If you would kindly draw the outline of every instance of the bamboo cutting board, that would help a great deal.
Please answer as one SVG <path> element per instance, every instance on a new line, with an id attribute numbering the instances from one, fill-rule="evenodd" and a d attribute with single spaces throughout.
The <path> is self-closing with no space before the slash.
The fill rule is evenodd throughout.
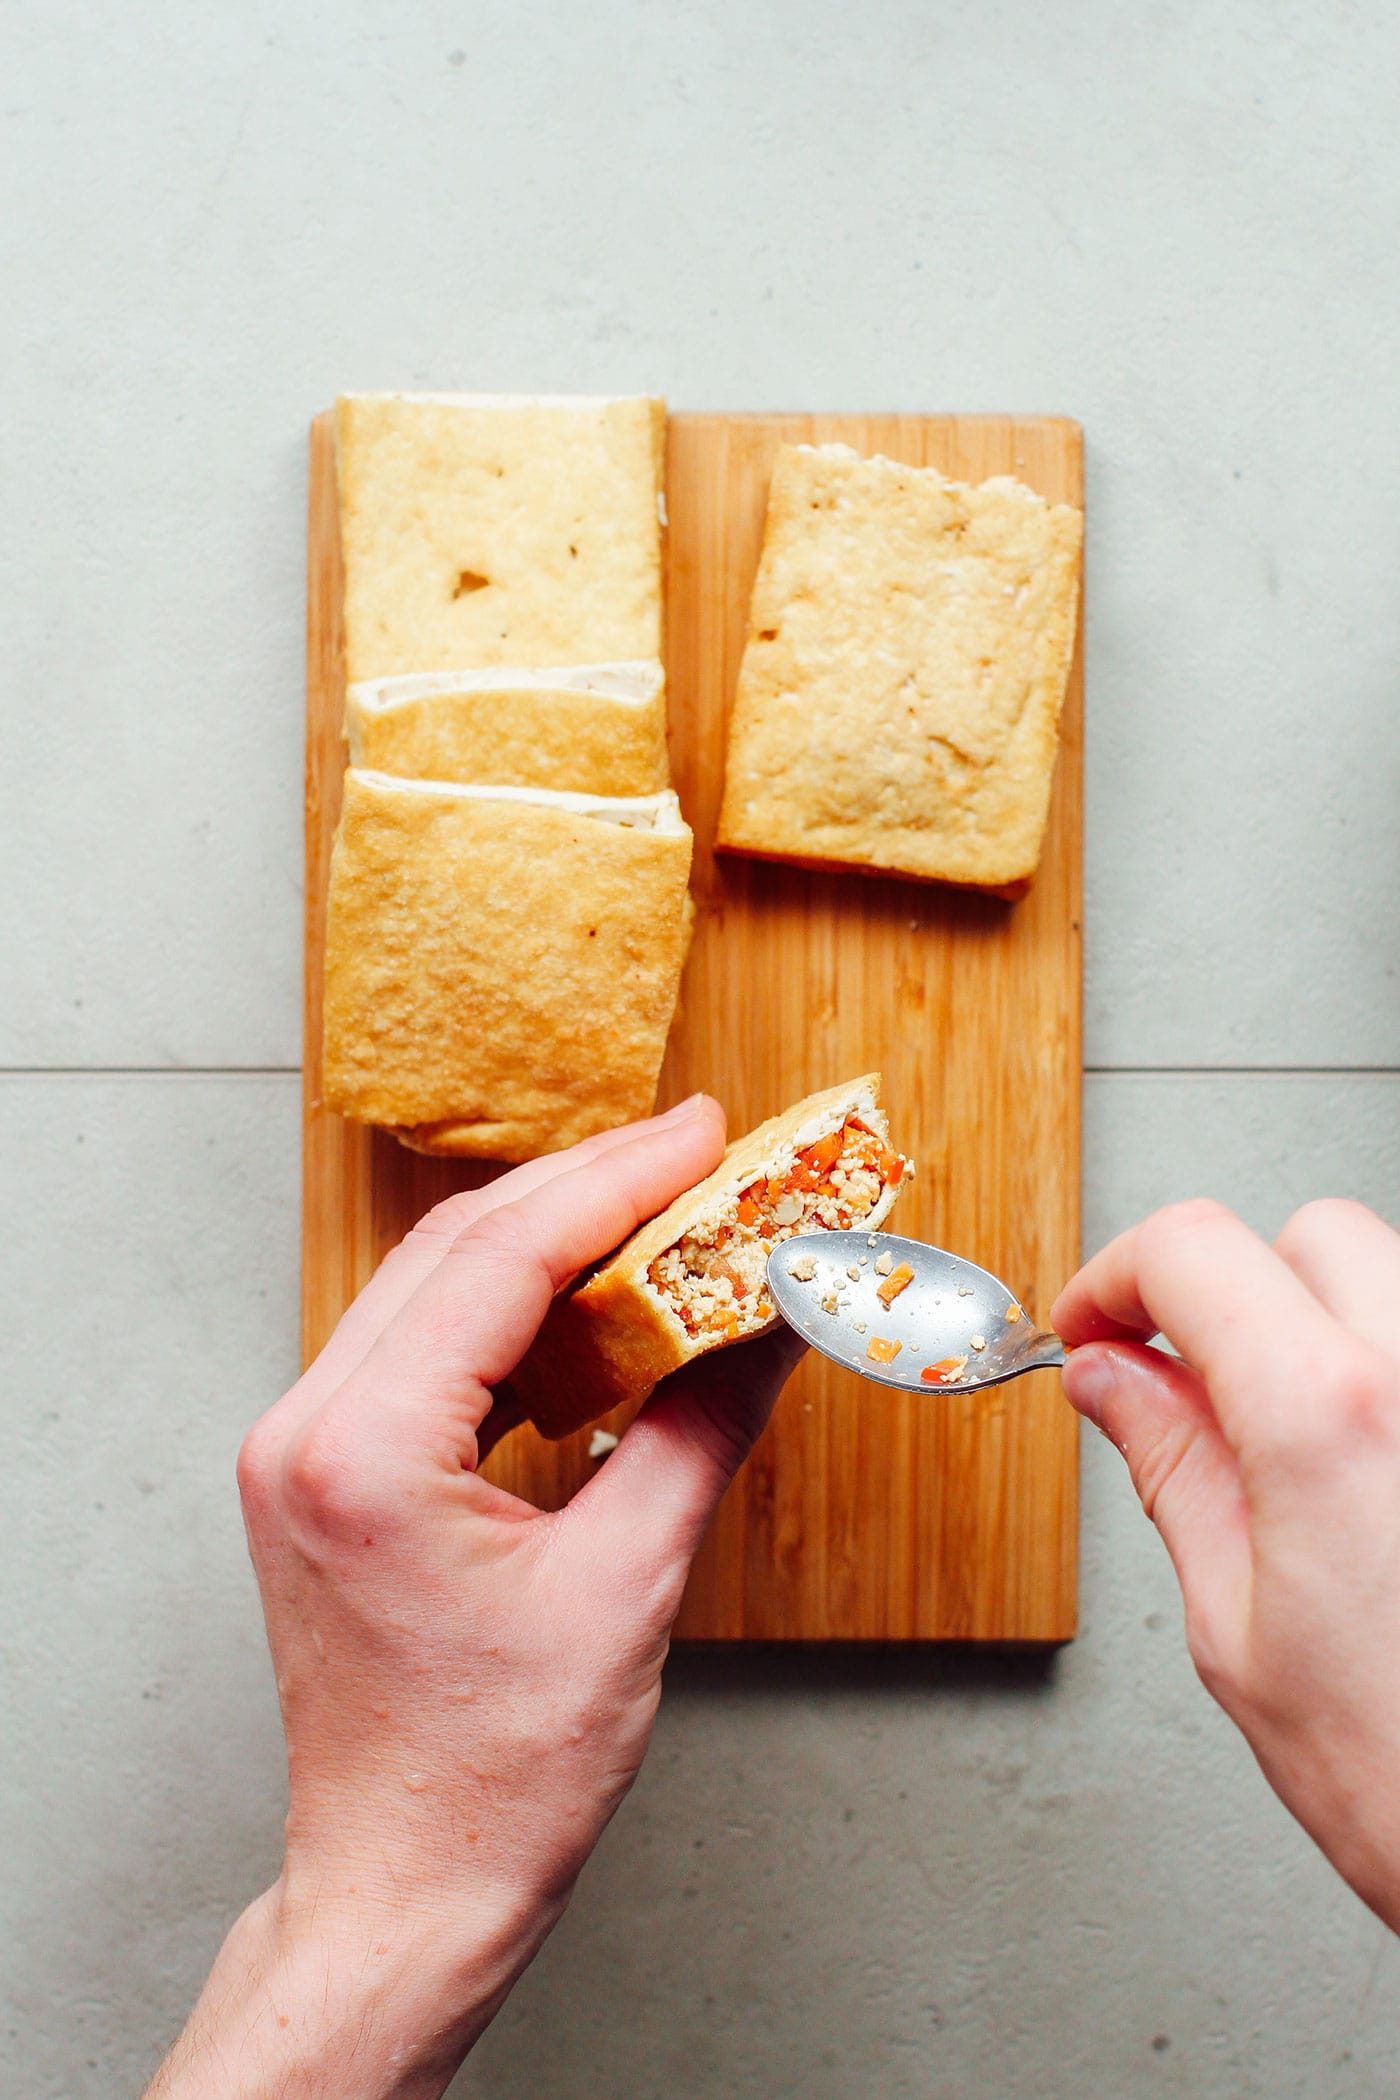
<path id="1" fill-rule="evenodd" d="M 1062 418 L 674 415 L 668 426 L 667 663 L 674 781 L 695 836 L 696 935 L 657 1106 L 704 1088 L 721 1098 L 735 1135 L 812 1090 L 878 1066 L 894 1139 L 919 1165 L 891 1226 L 962 1252 L 997 1273 L 1040 1319 L 1078 1259 L 1082 682 L 1078 656 L 1071 679 L 1045 859 L 1029 898 L 1015 906 L 930 885 L 814 873 L 711 854 L 722 783 L 725 726 L 744 638 L 773 453 L 780 441 L 838 441 L 968 480 L 1012 472 L 1050 499 L 1082 503 L 1081 432 Z M 1075 1632 L 1077 1423 L 1048 1373 L 975 1395 L 912 1396 L 863 1382 L 812 1354 L 783 1395 L 771 1427 L 727 1496 L 692 1575 L 676 1634 L 702 1638 L 1063 1640 Z M 339 552 L 330 418 L 312 425 L 310 513 L 303 1259 L 303 1348 L 309 1360 L 382 1255 L 435 1200 L 497 1171 L 468 1162 L 425 1159 L 327 1112 L 320 1102 L 321 968 L 326 878 L 343 772 Z M 590 1472 L 586 1432 L 555 1446 L 527 1427 L 506 1438 L 485 1466 L 489 1476 L 541 1506 L 558 1506 Z"/>

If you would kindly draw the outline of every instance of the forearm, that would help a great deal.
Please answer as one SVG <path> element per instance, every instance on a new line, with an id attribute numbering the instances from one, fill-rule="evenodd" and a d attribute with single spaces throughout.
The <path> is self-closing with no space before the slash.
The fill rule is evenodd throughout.
<path id="1" fill-rule="evenodd" d="M 562 1903 L 548 1913 L 477 1920 L 468 1928 L 424 1930 L 422 1922 L 345 1915 L 333 1921 L 293 1917 L 280 1884 L 256 1901 L 232 1927 L 186 2026 L 148 2090 L 146 2100 L 322 2100 L 436 2100 L 555 1921 Z"/>

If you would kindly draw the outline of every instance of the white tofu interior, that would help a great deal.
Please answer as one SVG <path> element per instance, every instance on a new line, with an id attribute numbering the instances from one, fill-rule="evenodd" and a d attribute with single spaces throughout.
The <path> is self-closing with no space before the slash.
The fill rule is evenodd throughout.
<path id="1" fill-rule="evenodd" d="M 645 829 L 662 836 L 684 836 L 689 828 L 682 817 L 677 796 L 669 789 L 649 796 L 609 798 L 541 788 L 430 781 L 390 775 L 370 769 L 354 769 L 357 780 L 379 792 L 425 794 L 550 807 L 625 828 Z"/>
<path id="2" fill-rule="evenodd" d="M 655 659 L 628 662 L 543 669 L 531 667 L 507 667 L 407 674 L 357 683 L 347 690 L 347 704 L 366 713 L 386 713 L 399 706 L 441 696 L 487 692 L 551 690 L 582 693 L 640 707 L 654 700 L 663 683 L 663 668 Z"/>

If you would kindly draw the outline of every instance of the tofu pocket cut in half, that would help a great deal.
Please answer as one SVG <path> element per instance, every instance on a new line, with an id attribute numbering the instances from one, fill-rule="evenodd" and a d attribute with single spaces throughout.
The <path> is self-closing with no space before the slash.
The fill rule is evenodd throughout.
<path id="1" fill-rule="evenodd" d="M 780 1319 L 766 1288 L 766 1260 L 776 1244 L 797 1234 L 882 1224 L 911 1168 L 908 1160 L 890 1145 L 887 1118 L 879 1103 L 879 1074 L 874 1073 L 810 1096 L 731 1145 L 716 1171 L 642 1228 L 598 1268 L 559 1294 L 511 1384 L 542 1434 L 557 1439 L 620 1405 L 641 1401 L 663 1377 L 698 1355 L 761 1333 Z"/>
<path id="2" fill-rule="evenodd" d="M 553 669 L 509 668 L 417 673 L 354 684 L 347 690 L 345 728 L 351 765 L 395 775 L 440 781 L 546 787 L 604 796 L 643 796 L 669 787 L 664 676 L 659 660 Z"/>
<path id="3" fill-rule="evenodd" d="M 688 879 L 693 839 L 673 793 L 614 799 L 530 788 L 407 780 L 353 767 L 346 772 L 342 813 L 332 856 L 325 949 L 323 1093 L 327 1106 L 357 1121 L 384 1126 L 413 1149 L 518 1162 L 651 1113 L 689 934 Z"/>

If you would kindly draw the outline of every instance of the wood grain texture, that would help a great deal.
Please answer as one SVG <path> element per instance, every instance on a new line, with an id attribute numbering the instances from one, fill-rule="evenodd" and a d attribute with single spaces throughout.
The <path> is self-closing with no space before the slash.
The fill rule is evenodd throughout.
<path id="1" fill-rule="evenodd" d="M 697 933 L 661 1083 L 661 1107 L 703 1086 L 720 1097 L 738 1133 L 805 1093 L 878 1065 L 896 1141 L 918 1161 L 919 1176 L 891 1220 L 896 1229 L 958 1249 L 1000 1275 L 1039 1316 L 1079 1257 L 1082 678 L 1075 655 L 1044 861 L 1031 895 L 1017 905 L 930 885 L 822 874 L 713 854 L 727 715 L 742 650 L 773 452 L 780 441 L 836 441 L 971 480 L 1011 471 L 1052 500 L 1083 501 L 1080 430 L 1063 419 L 795 416 L 672 416 L 668 436 L 667 658 L 674 781 L 696 836 Z M 676 1634 L 693 1638 L 1065 1641 L 1075 1630 L 1078 1429 L 1052 1375 L 1038 1374 L 985 1394 L 921 1398 L 866 1384 L 812 1356 L 783 1395 L 772 1426 L 729 1493 L 696 1564 Z M 422 1158 L 327 1113 L 319 1099 L 320 975 L 326 877 L 343 771 L 339 558 L 329 420 L 312 426 L 309 587 L 303 1345 L 309 1359 L 386 1249 L 443 1193 L 490 1179 L 493 1168 Z M 489 1476 L 541 1506 L 558 1506 L 588 1474 L 587 1432 L 553 1446 L 526 1427 L 504 1440 L 487 1465 Z"/>

